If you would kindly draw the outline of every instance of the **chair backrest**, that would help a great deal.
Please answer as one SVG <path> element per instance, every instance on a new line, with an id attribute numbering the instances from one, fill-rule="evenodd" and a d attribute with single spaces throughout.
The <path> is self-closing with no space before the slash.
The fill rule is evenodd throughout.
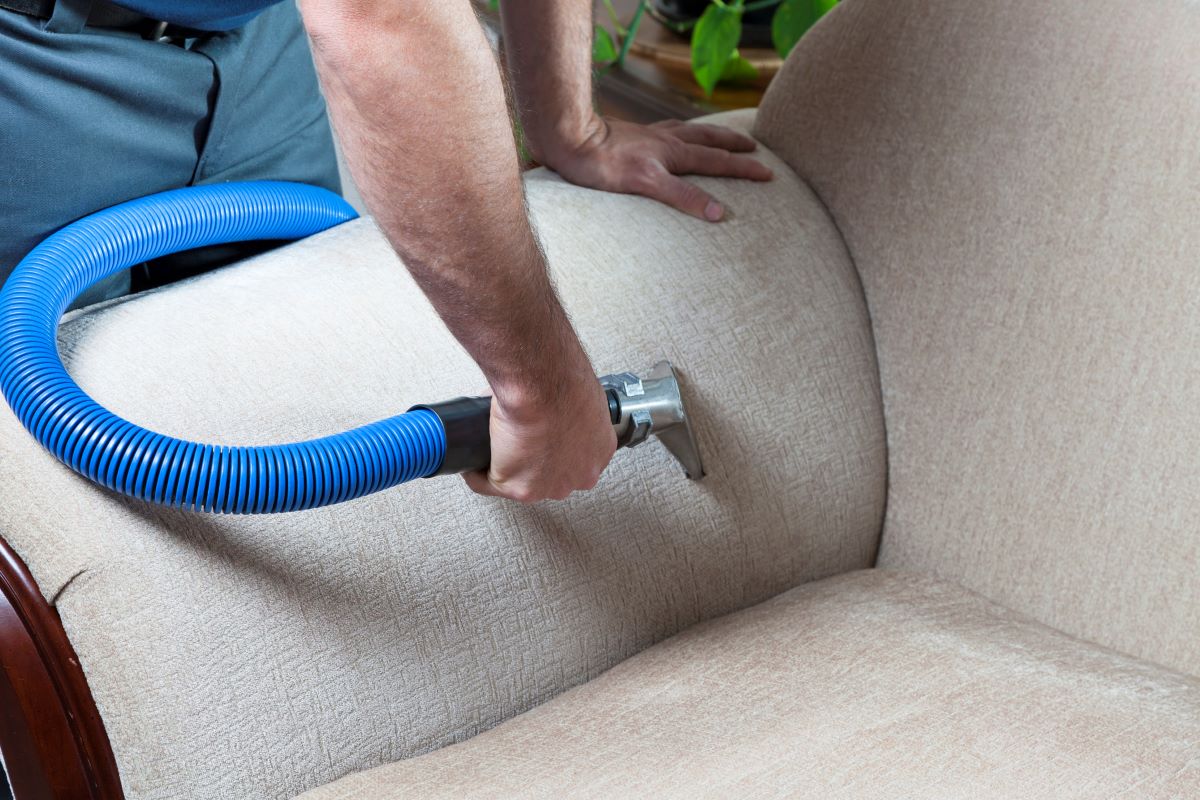
<path id="1" fill-rule="evenodd" d="M 768 186 L 732 183 L 719 189 L 737 217 L 716 227 L 640 199 L 581 190 L 542 172 L 529 178 L 529 199 L 567 305 L 601 372 L 644 368 L 666 355 L 680 366 L 709 476 L 695 484 L 655 442 L 619 454 L 596 490 L 564 502 L 527 507 L 472 495 L 457 478 L 421 481 L 336 507 L 275 517 L 213 517 L 126 502 L 67 472 L 0 408 L 0 531 L 28 564 L 46 597 L 55 603 L 92 687 L 129 798 L 286 798 L 352 772 L 452 743 L 548 699 L 689 624 L 758 602 L 801 581 L 871 565 L 882 521 L 885 461 L 876 369 L 861 289 L 836 230 L 812 194 L 775 158 L 779 177 Z M 76 380 L 115 412 L 165 433 L 223 443 L 280 442 L 335 432 L 425 403 L 485 390 L 485 385 L 371 224 L 360 220 L 240 266 L 75 316 L 61 327 L 60 348 Z"/>
<path id="2" fill-rule="evenodd" d="M 1200 4 L 1192 1 L 1033 0 L 981 4 L 964 0 L 846 0 L 802 40 L 761 106 L 755 132 L 812 185 L 832 213 L 862 278 L 877 341 L 889 448 L 889 491 L 880 565 L 928 570 L 957 581 L 1067 631 L 1195 674 L 1200 671 Z"/>

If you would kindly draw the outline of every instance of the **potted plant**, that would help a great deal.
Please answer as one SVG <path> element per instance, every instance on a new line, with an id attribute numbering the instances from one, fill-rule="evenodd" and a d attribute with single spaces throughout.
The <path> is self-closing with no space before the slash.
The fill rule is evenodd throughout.
<path id="1" fill-rule="evenodd" d="M 660 24 L 682 37 L 690 38 L 692 28 L 711 4 L 711 0 L 652 0 L 646 13 Z M 739 47 L 772 47 L 771 27 L 773 16 L 783 0 L 771 0 L 766 5 L 758 4 L 753 8 L 745 9 L 742 16 L 743 27 Z"/>
<path id="2" fill-rule="evenodd" d="M 799 38 L 838 0 L 641 0 L 628 23 L 623 25 L 610 0 L 603 0 L 616 36 L 603 26 L 597 24 L 594 39 L 593 60 L 603 68 L 621 66 L 648 10 L 661 23 L 682 35 L 690 35 L 692 72 L 704 92 L 709 96 L 719 81 L 753 79 L 757 74 L 755 67 L 743 58 L 738 48 L 751 43 L 744 34 L 759 35 L 765 39 L 768 27 L 770 42 L 781 57 L 786 57 Z"/>

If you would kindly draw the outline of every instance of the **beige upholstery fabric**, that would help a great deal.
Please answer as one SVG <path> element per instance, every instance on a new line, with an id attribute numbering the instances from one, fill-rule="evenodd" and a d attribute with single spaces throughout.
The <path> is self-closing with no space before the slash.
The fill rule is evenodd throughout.
<path id="1" fill-rule="evenodd" d="M 465 743 L 418 758 L 366 772 L 304 795 L 304 800 L 387 800 L 391 798 L 851 798 L 855 800 L 907 798 L 1182 798 L 1200 795 L 1200 682 L 1067 637 L 945 582 L 871 569 L 802 586 L 758 606 L 692 628 L 621 664 L 595 680 Z"/>
<path id="2" fill-rule="evenodd" d="M 889 442 L 889 497 L 880 563 L 946 575 L 1056 627 L 1196 674 L 1200 669 L 1200 244 L 1200 3 L 1177 0 L 1140 2 L 1043 0 L 985 3 L 945 0 L 846 0 L 802 41 L 761 107 L 756 133 L 808 180 L 829 208 L 862 276 L 877 338 Z"/>
<path id="3" fill-rule="evenodd" d="M 802 581 L 867 566 L 874 557 L 882 515 L 884 459 L 876 367 L 860 288 L 836 230 L 810 192 L 772 155 L 762 154 L 780 173 L 771 185 L 705 181 L 735 211 L 732 220 L 711 226 L 645 200 L 582 190 L 540 171 L 528 178 L 530 202 L 567 304 L 600 370 L 642 369 L 666 355 L 682 367 L 710 477 L 690 483 L 657 443 L 620 454 L 594 493 L 530 508 L 471 495 L 458 479 L 423 481 L 331 509 L 267 518 L 223 518 L 183 514 L 118 499 L 73 476 L 39 449 L 8 412 L 0 414 L 0 530 L 26 560 L 47 596 L 54 598 L 92 685 L 130 798 L 284 798 L 360 769 L 403 758 L 468 737 L 569 688 L 694 622 L 759 602 Z M 115 411 L 167 433 L 229 443 L 282 441 L 333 432 L 427 402 L 484 389 L 475 367 L 445 331 L 372 225 L 360 221 L 219 274 L 75 317 L 62 328 L 61 349 L 79 382 Z"/>

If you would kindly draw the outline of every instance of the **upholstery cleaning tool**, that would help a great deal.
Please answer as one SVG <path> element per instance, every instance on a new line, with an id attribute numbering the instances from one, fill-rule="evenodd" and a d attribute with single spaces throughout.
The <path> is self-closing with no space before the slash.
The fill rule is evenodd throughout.
<path id="1" fill-rule="evenodd" d="M 23 426 L 65 465 L 94 482 L 131 497 L 195 511 L 226 513 L 271 513 L 309 509 L 349 500 L 417 478 L 486 468 L 490 458 L 488 430 L 490 398 L 465 398 L 415 407 L 404 413 L 338 434 L 291 444 L 260 446 L 226 446 L 195 443 L 152 432 L 116 416 L 89 397 L 68 374 L 57 352 L 56 333 L 59 318 L 76 296 L 93 283 L 131 266 L 186 249 L 256 239 L 294 239 L 311 235 L 358 216 L 339 195 L 308 185 L 266 181 L 222 184 L 169 191 L 120 204 L 77 221 L 50 236 L 21 261 L 0 292 L 0 390 Z M 682 401 L 677 375 L 669 363 L 661 360 L 643 379 L 627 372 L 600 378 L 620 446 L 633 447 L 652 435 L 660 439 L 693 479 L 703 477 L 703 468 Z"/>
<path id="2" fill-rule="evenodd" d="M 678 377 L 670 361 L 658 361 L 645 378 L 627 372 L 599 377 L 606 394 L 611 421 L 620 447 L 635 447 L 654 434 L 683 467 L 687 477 L 698 480 L 704 476 L 699 450 L 690 427 L 680 392 Z M 428 410 L 436 414 L 446 434 L 447 443 L 442 465 L 434 474 L 450 474 L 483 469 L 490 463 L 490 443 L 488 430 L 491 397 L 467 397 L 436 404 L 415 406 L 414 410 Z"/>

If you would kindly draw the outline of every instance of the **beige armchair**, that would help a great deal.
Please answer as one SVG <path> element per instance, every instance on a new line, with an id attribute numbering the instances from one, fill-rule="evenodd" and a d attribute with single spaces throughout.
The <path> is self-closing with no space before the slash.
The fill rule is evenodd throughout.
<path id="1" fill-rule="evenodd" d="M 846 0 L 800 42 L 760 109 L 717 118 L 754 133 L 777 176 L 768 186 L 703 180 L 734 212 L 727 222 L 709 226 L 642 199 L 589 192 L 539 170 L 528 177 L 529 203 L 565 301 L 600 371 L 645 366 L 666 355 L 682 369 L 709 477 L 689 483 L 658 444 L 619 454 L 595 491 L 531 508 L 471 495 L 457 479 L 424 480 L 336 507 L 276 517 L 205 517 L 124 500 L 87 484 L 46 455 L 8 412 L 0 414 L 0 589 L 0 743 L 19 798 L 431 798 L 435 797 L 1200 798 L 1200 6 L 1194 2 Z M 81 385 L 114 411 L 165 433 L 217 442 L 266 443 L 334 432 L 432 399 L 479 391 L 484 384 L 369 221 L 362 220 L 200 279 L 73 314 L 60 329 L 63 357 Z"/>

